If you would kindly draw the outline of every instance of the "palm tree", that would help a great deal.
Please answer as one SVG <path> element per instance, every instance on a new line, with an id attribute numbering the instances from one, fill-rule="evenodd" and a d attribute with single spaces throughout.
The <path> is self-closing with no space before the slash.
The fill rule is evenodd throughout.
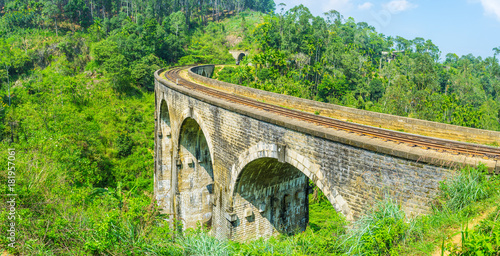
<path id="1" fill-rule="evenodd" d="M 492 49 L 494 52 L 494 60 L 496 63 L 496 55 L 499 54 L 500 54 L 500 47 L 495 47 Z"/>

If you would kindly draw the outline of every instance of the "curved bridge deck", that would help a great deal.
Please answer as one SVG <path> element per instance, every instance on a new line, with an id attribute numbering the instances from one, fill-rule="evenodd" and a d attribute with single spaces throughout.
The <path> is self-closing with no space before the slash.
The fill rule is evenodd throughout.
<path id="1" fill-rule="evenodd" d="M 167 79 L 190 90 L 201 92 L 205 95 L 221 99 L 227 101 L 261 110 L 267 111 L 275 114 L 307 122 L 316 125 L 345 131 L 351 133 L 355 133 L 360 136 L 367 136 L 397 143 L 404 143 L 411 147 L 419 147 L 433 150 L 437 153 L 450 153 L 454 155 L 461 155 L 469 157 L 479 157 L 486 161 L 490 159 L 496 161 L 500 161 L 500 148 L 483 145 L 468 143 L 406 133 L 378 128 L 339 120 L 274 105 L 217 90 L 189 81 L 180 76 L 179 72 L 183 69 L 177 68 L 166 71 L 164 74 Z M 495 170 L 496 164 L 488 166 L 491 171 Z"/>

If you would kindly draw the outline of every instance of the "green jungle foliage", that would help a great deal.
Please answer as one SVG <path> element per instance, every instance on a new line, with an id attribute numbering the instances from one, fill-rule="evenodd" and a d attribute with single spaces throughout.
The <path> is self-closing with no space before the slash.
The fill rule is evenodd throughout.
<path id="1" fill-rule="evenodd" d="M 436 49 L 431 43 L 395 38 L 393 46 L 390 39 L 377 33 L 366 24 L 357 24 L 351 19 L 344 20 L 337 12 L 331 12 L 328 20 L 311 16 L 308 10 L 300 6 L 279 15 L 261 13 L 274 11 L 274 3 L 268 0 L 240 1 L 90 1 L 84 0 L 8 1 L 0 0 L 0 91 L 2 104 L 0 111 L 0 163 L 0 189 L 3 195 L 17 193 L 15 218 L 16 242 L 12 249 L 6 236 L 0 236 L 0 247 L 18 255 L 337 255 L 355 253 L 362 255 L 406 254 L 415 250 L 430 251 L 442 237 L 441 230 L 458 224 L 479 211 L 477 200 L 482 204 L 498 199 L 498 181 L 486 178 L 482 169 L 465 171 L 457 181 L 447 181 L 433 215 L 413 219 L 405 215 L 398 205 L 388 199 L 380 203 L 356 226 L 352 227 L 338 214 L 319 190 L 310 196 L 310 221 L 306 231 L 292 236 L 281 236 L 242 243 L 216 240 L 201 228 L 180 234 L 172 230 L 157 207 L 153 194 L 154 98 L 152 73 L 160 67 L 198 63 L 226 64 L 235 62 L 228 49 L 250 50 L 253 59 L 244 60 L 243 64 L 252 62 L 253 66 L 242 65 L 236 68 L 225 68 L 218 73 L 223 79 L 273 91 L 373 110 L 425 118 L 443 117 L 440 121 L 498 130 L 498 62 L 495 56 L 484 60 L 470 56 L 449 56 L 444 64 L 436 61 Z M 498 248 L 498 213 L 475 231 L 469 231 L 463 249 L 451 248 L 454 254 L 483 250 L 485 254 Z M 2 199 L 0 230 L 6 235 L 12 215 Z M 15 159 L 15 186 L 9 190 L 7 169 L 10 153 Z M 388 63 L 380 51 L 400 49 L 407 50 Z M 460 181 L 469 184 L 467 188 L 460 187 Z M 440 103 L 429 109 L 430 102 Z M 473 198 L 469 191 L 477 192 Z"/>

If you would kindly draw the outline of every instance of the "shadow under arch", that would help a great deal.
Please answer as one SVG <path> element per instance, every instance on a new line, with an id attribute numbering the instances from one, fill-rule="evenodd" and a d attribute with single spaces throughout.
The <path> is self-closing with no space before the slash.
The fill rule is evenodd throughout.
<path id="1" fill-rule="evenodd" d="M 233 226 L 232 239 L 239 240 L 253 239 L 261 237 L 268 237 L 278 233 L 293 233 L 305 230 L 309 221 L 309 200 L 308 196 L 311 190 L 309 183 L 310 179 L 320 189 L 336 211 L 344 215 L 348 220 L 352 220 L 352 214 L 346 202 L 336 189 L 329 187 L 325 181 L 319 166 L 313 164 L 305 157 L 290 149 L 286 149 L 285 162 L 278 162 L 278 145 L 260 142 L 241 154 L 231 171 L 231 180 L 229 190 L 232 202 L 233 211 L 237 216 L 236 221 L 232 222 Z"/>
<path id="2" fill-rule="evenodd" d="M 234 198 L 234 210 L 242 215 L 235 225 L 235 230 L 242 226 L 247 230 L 252 229 L 263 231 L 258 235 L 263 236 L 273 235 L 274 232 L 290 234 L 303 231 L 306 229 L 308 221 L 308 191 L 309 187 L 308 183 L 309 179 L 299 170 L 293 166 L 287 163 L 281 163 L 275 158 L 271 158 L 263 157 L 255 160 L 247 164 L 242 171 L 237 183 L 235 190 L 236 194 Z"/>
<path id="3" fill-rule="evenodd" d="M 178 145 L 177 178 L 178 195 L 177 206 L 178 216 L 184 224 L 184 228 L 195 228 L 199 223 L 210 228 L 212 223 L 213 206 L 212 202 L 213 198 L 214 174 L 209 145 L 205 136 L 200 126 L 195 119 L 188 117 L 183 122 L 180 128 Z"/>
<path id="4" fill-rule="evenodd" d="M 171 167 L 171 150 L 172 146 L 171 135 L 171 131 L 170 116 L 168 106 L 165 100 L 161 100 L 160 111 L 160 119 L 159 132 L 158 136 L 161 142 L 161 146 L 160 148 L 161 152 L 161 156 L 160 160 L 162 164 L 162 168 L 160 168 L 161 172 L 170 171 Z M 159 174 L 162 175 L 164 174 Z"/>

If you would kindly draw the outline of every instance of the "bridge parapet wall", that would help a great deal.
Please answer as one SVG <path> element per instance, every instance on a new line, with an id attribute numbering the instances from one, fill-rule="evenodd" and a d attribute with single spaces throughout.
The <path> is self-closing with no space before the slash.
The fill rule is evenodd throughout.
<path id="1" fill-rule="evenodd" d="M 495 144 L 500 145 L 500 132 L 472 128 L 429 121 L 374 112 L 352 108 L 289 96 L 233 84 L 205 77 L 197 76 L 192 72 L 188 73 L 193 79 L 215 88 L 239 95 L 255 99 L 263 100 L 267 103 L 283 106 L 304 111 L 313 113 L 318 111 L 322 115 L 345 121 L 349 121 L 361 124 L 393 130 L 402 131 L 425 136 L 476 143 L 487 144 Z M 195 67 L 190 70 L 195 71 L 199 67 Z"/>

